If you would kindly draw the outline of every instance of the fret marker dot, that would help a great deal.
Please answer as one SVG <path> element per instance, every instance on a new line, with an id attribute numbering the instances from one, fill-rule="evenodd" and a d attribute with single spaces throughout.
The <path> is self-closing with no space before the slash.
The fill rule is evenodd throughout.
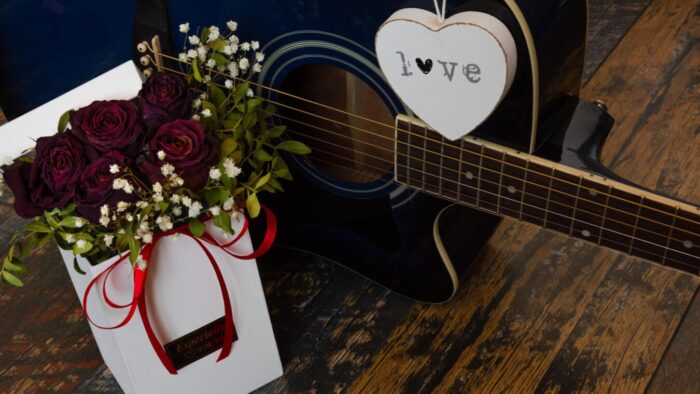
<path id="1" fill-rule="evenodd" d="M 688 249 L 690 249 L 695 245 L 690 240 L 686 240 L 683 242 L 683 246 Z"/>
<path id="2" fill-rule="evenodd" d="M 471 180 L 474 179 L 474 174 L 472 172 L 468 171 L 465 175 L 467 179 Z"/>
<path id="3" fill-rule="evenodd" d="M 590 189 L 589 192 L 590 195 L 594 197 L 598 195 L 598 192 L 596 190 Z"/>
<path id="4" fill-rule="evenodd" d="M 516 193 L 516 189 L 515 187 L 511 185 L 512 186 L 508 186 L 507 189 L 509 193 L 514 194 Z"/>
<path id="5" fill-rule="evenodd" d="M 590 231 L 588 230 L 582 230 L 582 235 L 586 238 L 590 237 L 591 235 Z"/>

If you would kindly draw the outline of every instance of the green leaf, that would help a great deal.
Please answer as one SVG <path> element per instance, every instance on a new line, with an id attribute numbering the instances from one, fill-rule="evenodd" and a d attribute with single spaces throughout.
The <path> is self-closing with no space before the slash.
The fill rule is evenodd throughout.
<path id="1" fill-rule="evenodd" d="M 205 225 L 202 221 L 198 219 L 193 219 L 195 220 L 190 221 L 189 226 L 190 232 L 196 237 L 201 237 L 204 233 L 205 229 Z"/>
<path id="2" fill-rule="evenodd" d="M 137 241 L 136 240 L 133 236 L 129 236 L 128 239 L 128 243 L 130 251 L 130 262 L 134 264 L 137 260 L 140 252 L 140 249 Z"/>
<path id="3" fill-rule="evenodd" d="M 202 82 L 202 78 L 200 72 L 197 58 L 194 58 L 192 61 L 192 67 L 193 75 L 196 81 L 198 82 Z"/>
<path id="4" fill-rule="evenodd" d="M 64 113 L 61 116 L 58 123 L 58 132 L 61 133 L 65 131 L 67 127 L 70 120 L 70 117 L 73 111 L 69 110 Z"/>
<path id="5" fill-rule="evenodd" d="M 220 38 L 217 39 L 207 43 L 207 47 L 208 46 L 218 52 L 224 52 L 224 48 L 226 47 L 228 43 L 227 40 Z"/>
<path id="6" fill-rule="evenodd" d="M 272 161 L 273 157 L 267 152 L 262 148 L 254 152 L 254 157 L 258 160 L 267 162 L 268 161 Z"/>
<path id="7" fill-rule="evenodd" d="M 282 192 L 284 192 L 284 190 L 281 184 L 276 179 L 272 178 L 269 181 L 269 185 L 276 190 Z"/>
<path id="8" fill-rule="evenodd" d="M 202 109 L 209 109 L 211 113 L 211 116 L 207 118 L 202 117 L 204 121 L 210 123 L 215 127 L 218 123 L 218 110 L 216 106 L 211 102 L 210 101 L 202 100 Z"/>
<path id="9" fill-rule="evenodd" d="M 17 277 L 11 273 L 7 271 L 2 271 L 2 277 L 5 281 L 11 285 L 18 287 L 20 287 L 24 286 L 23 282 Z"/>
<path id="10" fill-rule="evenodd" d="M 234 92 L 233 99 L 234 105 L 237 105 L 246 95 L 249 89 L 249 85 L 247 81 L 242 83 L 237 86 Z"/>
<path id="11" fill-rule="evenodd" d="M 74 257 L 73 266 L 74 264 L 74 270 L 78 273 L 82 275 L 86 275 L 86 272 L 81 269 L 78 263 L 77 257 Z"/>
<path id="12" fill-rule="evenodd" d="M 268 183 L 270 179 L 272 174 L 271 173 L 267 173 L 267 174 L 263 176 L 258 179 L 255 185 L 255 189 L 259 189 L 263 187 L 264 185 Z"/>
<path id="13" fill-rule="evenodd" d="M 23 231 L 27 232 L 42 233 L 53 233 L 53 230 L 41 222 L 35 222 L 29 224 L 23 228 Z"/>
<path id="14" fill-rule="evenodd" d="M 284 141 L 276 146 L 277 149 L 286 151 L 291 153 L 298 154 L 307 154 L 311 152 L 311 149 L 302 142 L 289 140 L 290 141 Z"/>
<path id="15" fill-rule="evenodd" d="M 229 59 L 222 55 L 218 53 L 214 53 L 213 52 L 212 57 L 215 61 L 217 64 L 217 66 L 224 67 L 229 63 Z"/>
<path id="16" fill-rule="evenodd" d="M 218 215 L 214 217 L 213 221 L 214 225 L 223 230 L 228 234 L 233 234 L 233 230 L 231 226 L 231 219 L 227 212 L 222 211 Z"/>
<path id="17" fill-rule="evenodd" d="M 219 87 L 212 83 L 213 84 L 209 84 L 210 96 L 213 103 L 217 109 L 222 107 L 226 102 L 226 95 Z"/>
<path id="18" fill-rule="evenodd" d="M 250 99 L 246 101 L 247 111 L 253 111 L 263 103 L 263 99 L 258 97 L 255 97 Z"/>
<path id="19" fill-rule="evenodd" d="M 260 211 L 260 204 L 258 199 L 256 193 L 251 193 L 246 200 L 246 208 L 251 218 L 255 218 L 259 215 Z"/>
<path id="20" fill-rule="evenodd" d="M 206 43 L 208 38 L 209 33 L 209 29 L 210 28 L 206 27 L 202 30 L 200 37 L 200 40 L 202 44 Z"/>
<path id="21" fill-rule="evenodd" d="M 238 144 L 235 139 L 231 138 L 226 138 L 222 143 L 221 147 L 221 151 L 222 157 L 228 157 L 229 155 L 235 151 L 238 146 Z"/>
<path id="22" fill-rule="evenodd" d="M 64 219 L 59 223 L 59 226 L 69 228 L 80 228 L 86 225 L 89 222 L 85 219 L 84 219 L 77 217 L 68 217 Z M 82 225 L 78 227 L 78 222 L 82 223 Z"/>
<path id="23" fill-rule="evenodd" d="M 49 225 L 50 226 L 55 229 L 58 228 L 60 228 L 60 224 L 50 213 L 46 212 L 44 212 L 44 216 L 46 220 Z"/>
<path id="24" fill-rule="evenodd" d="M 20 275 L 25 273 L 26 272 L 26 268 L 22 263 L 21 261 L 15 258 L 16 259 L 10 259 L 9 256 L 8 257 L 7 256 L 3 265 L 5 269 Z"/>
<path id="25" fill-rule="evenodd" d="M 81 255 L 90 251 L 93 247 L 94 246 L 92 242 L 88 241 L 84 241 L 84 245 L 83 247 L 79 247 L 79 243 L 77 241 L 73 246 L 73 253 L 77 255 Z"/>
<path id="26" fill-rule="evenodd" d="M 268 130 L 271 139 L 272 138 L 279 138 L 286 130 L 286 126 L 282 125 L 281 126 L 277 126 L 272 128 Z"/>

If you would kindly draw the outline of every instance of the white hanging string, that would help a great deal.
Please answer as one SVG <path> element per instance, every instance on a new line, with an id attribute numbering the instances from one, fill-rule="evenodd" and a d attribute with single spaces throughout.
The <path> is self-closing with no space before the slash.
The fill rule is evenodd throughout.
<path id="1" fill-rule="evenodd" d="M 446 1 L 448 0 L 442 0 L 442 6 L 441 8 L 438 4 L 438 0 L 434 0 L 434 4 L 437 17 L 438 16 L 440 23 L 443 23 L 445 19 L 446 9 Z"/>

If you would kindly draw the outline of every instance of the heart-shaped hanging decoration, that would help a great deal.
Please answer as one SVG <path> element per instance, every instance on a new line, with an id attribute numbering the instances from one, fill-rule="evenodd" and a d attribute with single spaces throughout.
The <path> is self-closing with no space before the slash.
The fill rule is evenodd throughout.
<path id="1" fill-rule="evenodd" d="M 408 8 L 394 13 L 380 28 L 376 37 L 376 51 L 381 69 L 397 95 L 427 124 L 450 140 L 455 140 L 471 132 L 488 118 L 508 92 L 514 78 L 517 64 L 516 44 L 509 30 L 500 20 L 486 13 L 469 11 L 454 15 L 444 20 L 438 15 L 422 9 Z"/>

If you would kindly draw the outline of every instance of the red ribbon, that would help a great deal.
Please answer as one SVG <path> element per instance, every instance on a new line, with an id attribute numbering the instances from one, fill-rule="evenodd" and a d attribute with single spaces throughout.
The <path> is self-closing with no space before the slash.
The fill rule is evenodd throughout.
<path id="1" fill-rule="evenodd" d="M 109 298 L 106 287 L 107 280 L 116 267 L 127 259 L 128 253 L 121 257 L 93 279 L 86 288 L 83 298 L 83 311 L 89 322 L 100 329 L 112 330 L 122 327 L 129 323 L 135 314 L 137 307 L 148 338 L 156 354 L 166 369 L 172 374 L 178 373 L 154 333 L 148 317 L 145 293 L 145 285 L 153 251 L 158 242 L 165 237 L 176 234 L 181 234 L 192 238 L 200 247 L 207 257 L 215 273 L 221 292 L 224 304 L 225 319 L 225 328 L 222 348 L 217 362 L 222 360 L 229 356 L 232 349 L 234 330 L 233 314 L 228 290 L 220 269 L 215 259 L 204 243 L 210 244 L 219 248 L 231 256 L 243 260 L 250 260 L 262 256 L 272 247 L 277 231 L 277 221 L 273 213 L 267 207 L 262 206 L 266 219 L 266 231 L 260 246 L 251 253 L 246 255 L 238 255 L 226 249 L 239 241 L 248 230 L 249 221 L 244 215 L 244 223 L 242 228 L 233 240 L 224 244 L 218 243 L 207 231 L 199 238 L 192 234 L 187 224 L 169 231 L 156 234 L 152 243 L 146 245 L 141 252 L 141 257 L 146 265 L 135 264 L 133 271 L 133 280 L 134 284 L 131 303 L 123 305 L 117 304 Z M 122 321 L 113 326 L 104 326 L 96 324 L 88 313 L 87 301 L 92 288 L 97 284 L 103 278 L 102 292 L 105 302 L 111 307 L 117 309 L 129 308 L 128 313 Z"/>

